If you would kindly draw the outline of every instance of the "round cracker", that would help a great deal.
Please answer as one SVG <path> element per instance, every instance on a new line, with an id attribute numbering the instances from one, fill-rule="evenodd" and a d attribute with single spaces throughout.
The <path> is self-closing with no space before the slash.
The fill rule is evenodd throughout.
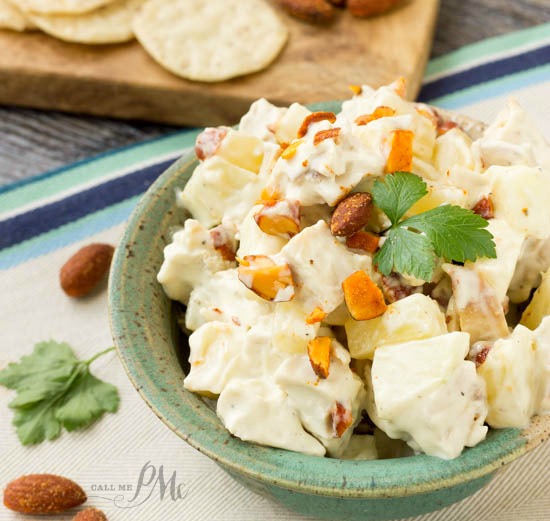
<path id="1" fill-rule="evenodd" d="M 91 12 L 80 15 L 46 15 L 28 14 L 29 19 L 39 28 L 43 31 L 62 40 L 79 43 L 94 44 L 119 43 L 133 39 L 132 19 L 145 0 L 117 0 L 117 1 Z"/>
<path id="2" fill-rule="evenodd" d="M 51 15 L 54 14 L 79 14 L 91 11 L 97 9 L 115 1 L 116 0 L 9 0 L 14 4 L 18 6 L 22 11 L 26 12 Z"/>
<path id="3" fill-rule="evenodd" d="M 134 19 L 134 29 L 135 35 L 151 56 L 163 66 L 175 74 L 191 80 L 210 82 L 219 81 L 261 70 L 269 65 L 281 51 L 288 37 L 288 31 L 271 7 L 263 0 L 149 0 Z"/>
<path id="4" fill-rule="evenodd" d="M 32 29 L 34 26 L 26 17 L 22 11 L 6 0 L 0 0 L 0 29 L 9 29 L 22 32 L 23 31 Z"/>

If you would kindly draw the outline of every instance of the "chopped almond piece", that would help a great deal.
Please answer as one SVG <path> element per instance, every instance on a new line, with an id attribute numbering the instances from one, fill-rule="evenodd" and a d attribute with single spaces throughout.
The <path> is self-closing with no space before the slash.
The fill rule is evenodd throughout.
<path id="1" fill-rule="evenodd" d="M 353 92 L 353 94 L 357 96 L 361 94 L 362 94 L 362 86 L 360 85 L 349 85 L 349 89 Z"/>
<path id="2" fill-rule="evenodd" d="M 348 248 L 362 250 L 369 253 L 375 253 L 378 249 L 380 238 L 379 236 L 369 232 L 365 231 L 359 231 L 354 234 L 346 238 L 346 244 Z"/>
<path id="3" fill-rule="evenodd" d="M 261 192 L 259 201 L 257 201 L 257 204 L 262 204 L 266 206 L 272 206 L 276 204 L 276 203 L 282 199 L 279 193 L 271 191 L 265 187 Z"/>
<path id="4" fill-rule="evenodd" d="M 433 125 L 433 126 L 437 128 L 439 123 L 439 119 L 437 115 L 427 106 L 421 104 L 417 106 L 416 105 L 415 109 L 418 113 L 429 120 Z"/>
<path id="5" fill-rule="evenodd" d="M 291 270 L 288 264 L 277 265 L 273 260 L 266 256 L 262 255 L 250 255 L 238 260 L 240 263 L 238 270 L 238 278 L 245 286 L 264 299 L 275 302 L 283 302 L 292 300 L 294 297 L 294 283 Z"/>
<path id="6" fill-rule="evenodd" d="M 336 115 L 332 112 L 322 111 L 314 112 L 305 117 L 297 133 L 297 137 L 301 138 L 306 135 L 309 125 L 316 122 L 326 120 L 333 124 L 336 120 Z"/>
<path id="7" fill-rule="evenodd" d="M 319 378 L 323 379 L 327 378 L 329 374 L 330 359 L 331 337 L 316 337 L 309 341 L 307 347 L 308 355 L 312 369 Z"/>
<path id="8" fill-rule="evenodd" d="M 286 160 L 290 159 L 296 155 L 297 149 L 300 145 L 302 142 L 301 140 L 297 140 L 285 147 L 281 154 L 281 157 Z"/>
<path id="9" fill-rule="evenodd" d="M 399 171 L 410 171 L 412 167 L 413 151 L 413 141 L 414 135 L 413 131 L 400 129 L 391 132 L 390 150 L 386 164 L 385 171 L 388 173 Z"/>
<path id="10" fill-rule="evenodd" d="M 224 260 L 231 261 L 235 261 L 235 254 L 236 246 L 234 238 L 230 235 L 226 228 L 220 225 L 210 230 L 210 234 L 215 250 L 219 252 Z"/>
<path id="11" fill-rule="evenodd" d="M 382 292 L 365 271 L 359 270 L 346 278 L 342 284 L 346 305 L 352 317 L 356 320 L 368 320 L 382 315 L 386 310 L 387 306 Z"/>
<path id="12" fill-rule="evenodd" d="M 306 319 L 306 324 L 311 325 L 317 323 L 322 322 L 327 315 L 327 314 L 323 309 L 318 306 L 314 308 L 314 309 L 308 316 Z"/>
<path id="13" fill-rule="evenodd" d="M 331 417 L 334 437 L 341 438 L 347 429 L 352 425 L 353 421 L 351 410 L 346 408 L 344 405 L 339 402 L 335 402 L 335 407 L 331 413 Z"/>
<path id="14" fill-rule="evenodd" d="M 197 136 L 195 144 L 195 152 L 198 159 L 202 161 L 216 154 L 220 147 L 223 140 L 230 129 L 227 127 L 221 126 L 219 127 L 210 127 L 206 128 Z"/>
<path id="15" fill-rule="evenodd" d="M 450 130 L 459 126 L 458 125 L 457 123 L 450 120 L 445 120 L 447 121 L 442 121 L 438 123 L 437 130 L 437 135 L 440 136 L 446 133 Z"/>
<path id="16" fill-rule="evenodd" d="M 479 200 L 473 208 L 472 211 L 487 220 L 494 218 L 494 206 L 492 201 L 490 197 L 486 196 Z"/>
<path id="17" fill-rule="evenodd" d="M 378 106 L 372 113 L 359 116 L 355 119 L 355 124 L 359 126 L 365 125 L 375 120 L 385 117 L 389 117 L 394 116 L 396 112 L 393 108 L 386 106 Z"/>
<path id="18" fill-rule="evenodd" d="M 333 139 L 337 143 L 339 142 L 340 128 L 330 128 L 332 129 L 322 130 L 315 134 L 313 142 L 314 146 L 316 146 L 323 141 L 327 139 Z"/>
<path id="19" fill-rule="evenodd" d="M 404 77 L 400 77 L 390 85 L 394 88 L 393 89 L 401 98 L 405 98 L 406 94 L 406 81 Z"/>
<path id="20" fill-rule="evenodd" d="M 265 205 L 253 216 L 260 229 L 267 234 L 289 239 L 300 231 L 300 207 L 298 201 L 281 200 L 269 205 Z"/>

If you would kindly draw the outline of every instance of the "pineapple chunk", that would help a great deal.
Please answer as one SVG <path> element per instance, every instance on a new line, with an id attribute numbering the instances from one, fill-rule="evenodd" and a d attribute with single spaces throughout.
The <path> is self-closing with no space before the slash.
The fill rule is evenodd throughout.
<path id="1" fill-rule="evenodd" d="M 550 314 L 550 269 L 542 275 L 542 282 L 534 294 L 532 299 L 522 315 L 520 323 L 532 330 L 537 328 L 545 316 Z"/>
<path id="2" fill-rule="evenodd" d="M 428 193 L 413 205 L 406 213 L 406 217 L 408 217 L 422 213 L 442 205 L 445 204 L 451 204 L 456 206 L 467 207 L 467 199 L 465 191 L 459 188 L 451 186 L 444 186 L 430 185 L 428 189 Z"/>
<path id="3" fill-rule="evenodd" d="M 228 430 L 234 435 L 243 440 L 317 456 L 324 456 L 325 448 L 312 435 L 305 431 L 298 415 L 286 394 L 270 380 L 262 378 L 257 379 L 237 380 L 230 382 L 222 392 L 217 403 L 217 413 Z"/>
<path id="4" fill-rule="evenodd" d="M 296 139 L 298 130 L 307 116 L 311 114 L 311 111 L 299 103 L 292 103 L 288 109 L 278 122 L 275 137 L 279 143 L 290 143 Z"/>
<path id="5" fill-rule="evenodd" d="M 178 198 L 185 208 L 206 228 L 210 228 L 222 222 L 222 217 L 229 222 L 240 223 L 259 197 L 262 188 L 255 173 L 237 166 L 218 155 L 206 159 L 198 166 Z"/>
<path id="6" fill-rule="evenodd" d="M 345 323 L 345 327 L 348 340 L 348 347 L 353 358 L 364 359 L 372 359 L 377 348 L 383 345 L 399 343 L 442 335 L 447 332 L 444 315 L 435 301 L 429 297 L 421 294 L 413 294 L 390 305 L 384 314 L 371 320 L 361 321 L 349 320 Z"/>
<path id="7" fill-rule="evenodd" d="M 376 350 L 371 370 L 366 366 L 365 375 L 369 397 L 366 403 L 369 414 L 374 423 L 392 438 L 404 439 L 412 448 L 434 456 L 449 459 L 457 457 L 465 446 L 474 446 L 486 437 L 487 428 L 483 425 L 487 412 L 487 405 L 483 380 L 476 374 L 475 363 L 463 359 L 469 351 L 469 335 L 462 332 L 454 332 L 435 337 L 398 344 L 383 346 Z"/>
<path id="8" fill-rule="evenodd" d="M 544 239 L 550 235 L 550 211 L 547 199 L 547 188 L 550 184 L 550 173 L 539 168 L 523 166 L 492 166 L 486 172 L 494 175 L 492 188 L 495 217 L 504 219 L 511 226 L 522 232 L 540 239 Z"/>
<path id="9" fill-rule="evenodd" d="M 256 173 L 258 173 L 263 160 L 263 142 L 257 137 L 234 130 L 230 129 L 225 137 L 222 141 L 218 150 L 217 154 L 229 162 L 243 169 Z"/>
<path id="10" fill-rule="evenodd" d="M 308 342 L 316 337 L 320 327 L 320 323 L 309 324 L 306 322 L 308 314 L 300 306 L 293 302 L 281 302 L 276 305 L 273 314 L 273 319 L 271 325 L 271 335 L 274 348 L 282 352 L 297 354 L 306 354 Z"/>
<path id="11" fill-rule="evenodd" d="M 510 337 L 497 340 L 490 349 L 485 360 L 478 368 L 478 374 L 485 380 L 489 410 L 486 422 L 493 428 L 524 427 L 529 423 L 531 416 L 535 413 L 538 384 L 536 362 L 536 346 L 533 332 L 521 325 L 517 325 Z"/>

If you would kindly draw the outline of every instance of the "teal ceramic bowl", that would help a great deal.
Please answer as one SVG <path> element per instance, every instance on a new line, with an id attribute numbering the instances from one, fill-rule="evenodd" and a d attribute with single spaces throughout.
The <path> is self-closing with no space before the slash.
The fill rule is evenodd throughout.
<path id="1" fill-rule="evenodd" d="M 470 495 L 489 482 L 497 470 L 539 444 L 550 435 L 550 417 L 535 418 L 527 430 L 510 429 L 490 431 L 486 440 L 454 460 L 448 461 L 424 455 L 387 460 L 367 461 L 350 461 L 316 457 L 243 442 L 227 432 L 211 407 L 200 397 L 185 390 L 182 385 L 187 366 L 188 348 L 187 340 L 176 324 L 177 306 L 166 297 L 155 279 L 171 229 L 182 224 L 184 215 L 175 207 L 174 190 L 183 188 L 197 163 L 193 155 L 179 159 L 153 184 L 135 209 L 115 255 L 110 276 L 109 299 L 112 334 L 128 376 L 142 397 L 160 419 L 184 440 L 216 462 L 231 475 L 252 490 L 282 503 L 292 510 L 319 518 L 335 520 L 385 520 L 411 516 L 439 509 Z"/>

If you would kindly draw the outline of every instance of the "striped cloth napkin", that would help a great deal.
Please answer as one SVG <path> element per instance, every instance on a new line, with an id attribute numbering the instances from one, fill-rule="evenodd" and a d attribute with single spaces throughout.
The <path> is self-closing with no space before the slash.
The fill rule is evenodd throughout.
<path id="1" fill-rule="evenodd" d="M 58 270 L 65 260 L 82 245 L 98 241 L 116 244 L 129 215 L 142 193 L 173 160 L 190 148 L 196 133 L 183 130 L 162 138 L 95 157 L 34 178 L 0 188 L 0 301 L 1 319 L 0 368 L 30 352 L 36 342 L 49 339 L 69 342 L 83 360 L 111 345 L 105 290 L 82 300 L 67 299 L 58 286 Z M 179 519 L 199 521 L 306 520 L 294 513 L 244 489 L 207 458 L 188 446 L 156 418 L 133 388 L 113 352 L 94 363 L 93 370 L 100 377 L 119 386 L 122 404 L 118 413 L 109 414 L 88 430 L 63 435 L 55 441 L 25 448 L 20 445 L 11 426 L 12 414 L 7 405 L 13 394 L 0 386 L 0 487 L 4 487 L 8 481 L 26 473 L 46 472 L 64 475 L 79 482 L 89 496 L 88 504 L 103 509 L 112 521 Z M 550 24 L 477 43 L 430 62 L 420 99 L 485 121 L 491 121 L 510 95 L 515 96 L 549 138 L 550 132 Z M 451 507 L 415 519 L 419 521 L 517 521 L 550 520 L 550 442 L 502 470 L 486 489 Z M 141 471 L 148 482 L 154 470 L 157 478 L 162 467 L 164 478 L 181 485 L 182 499 L 151 485 L 136 491 Z M 0 521 L 21 520 L 20 516 L 0 506 Z M 133 508 L 125 508 L 133 498 Z M 56 519 L 71 519 L 69 514 Z"/>

